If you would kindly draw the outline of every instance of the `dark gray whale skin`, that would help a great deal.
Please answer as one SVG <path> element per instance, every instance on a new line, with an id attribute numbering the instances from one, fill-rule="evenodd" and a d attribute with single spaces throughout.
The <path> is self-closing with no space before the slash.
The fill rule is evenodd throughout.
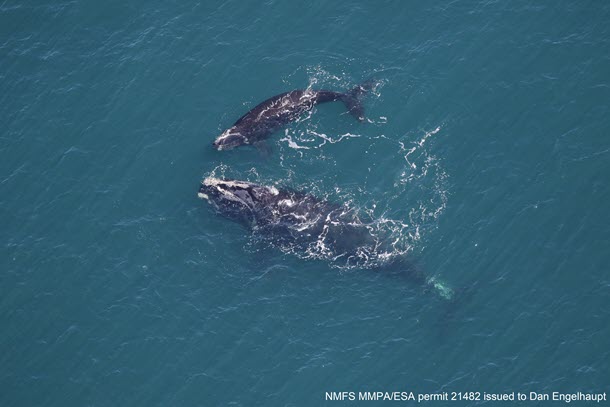
<path id="1" fill-rule="evenodd" d="M 198 196 L 203 199 L 207 200 L 218 213 L 249 228 L 269 234 L 300 240 L 317 237 L 322 231 L 326 223 L 330 221 L 339 221 L 343 212 L 343 206 L 335 203 L 319 199 L 310 194 L 289 189 L 281 189 L 271 186 L 265 186 L 245 181 L 213 178 L 209 176 L 201 184 Z M 357 224 L 354 218 L 352 223 Z"/>
<path id="2" fill-rule="evenodd" d="M 366 257 L 373 256 L 383 247 L 384 242 L 379 242 L 379 236 L 372 235 L 369 228 L 374 222 L 369 219 L 360 219 L 357 214 L 346 205 L 342 205 L 319 198 L 304 192 L 270 186 L 266 186 L 244 181 L 208 177 L 201 183 L 198 196 L 208 201 L 217 213 L 239 223 L 265 237 L 272 240 L 276 244 L 298 250 L 305 250 L 314 246 L 323 248 L 321 252 L 326 259 L 344 259 L 349 264 L 359 266 L 363 251 Z M 384 271 L 400 274 L 449 300 L 453 295 L 453 290 L 434 278 L 428 277 L 416 266 L 404 258 L 400 258 L 383 267 Z"/>
<path id="3" fill-rule="evenodd" d="M 364 121 L 364 111 L 360 97 L 374 86 L 373 82 L 369 81 L 345 93 L 341 93 L 327 90 L 295 90 L 274 96 L 260 103 L 236 121 L 233 126 L 226 130 L 214 141 L 213 146 L 219 150 L 227 150 L 244 145 L 255 145 L 266 139 L 273 133 L 288 123 L 297 120 L 303 113 L 312 109 L 315 105 L 328 102 L 341 101 L 346 105 L 348 112 L 360 121 Z"/>

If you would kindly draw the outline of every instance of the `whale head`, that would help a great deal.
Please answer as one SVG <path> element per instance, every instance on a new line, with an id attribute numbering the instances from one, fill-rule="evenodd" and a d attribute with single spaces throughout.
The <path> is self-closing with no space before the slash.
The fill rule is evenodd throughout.
<path id="1" fill-rule="evenodd" d="M 205 200 L 212 206 L 215 211 L 224 216 L 237 221 L 245 221 L 250 224 L 252 215 L 255 211 L 257 203 L 253 190 L 257 185 L 244 181 L 240 181 L 225 179 L 220 179 L 212 177 L 208 177 L 202 181 L 198 193 L 198 197 Z"/>
<path id="2" fill-rule="evenodd" d="M 271 202 L 278 198 L 280 192 L 273 186 L 264 186 L 245 181 L 241 181 L 208 177 L 202 181 L 198 193 L 198 197 L 207 201 L 218 213 L 229 218 L 240 221 L 244 220 L 249 224 L 256 223 L 258 216 L 264 212 L 264 208 Z"/>
<path id="3" fill-rule="evenodd" d="M 205 199 L 217 209 L 230 204 L 235 204 L 247 207 L 252 206 L 252 189 L 256 185 L 245 181 L 238 181 L 227 179 L 221 179 L 212 177 L 208 177 L 202 181 L 198 194 L 199 198 Z"/>
<path id="4" fill-rule="evenodd" d="M 229 150 L 242 145 L 248 144 L 248 140 L 237 127 L 238 126 L 234 126 L 224 131 L 221 135 L 217 137 L 213 144 L 214 147 L 219 150 Z"/>

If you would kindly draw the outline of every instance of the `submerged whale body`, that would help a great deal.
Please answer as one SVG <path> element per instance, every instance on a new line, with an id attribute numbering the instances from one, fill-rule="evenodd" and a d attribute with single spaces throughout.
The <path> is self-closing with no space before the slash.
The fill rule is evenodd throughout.
<path id="1" fill-rule="evenodd" d="M 361 100 L 363 94 L 374 87 L 375 83 L 370 81 L 351 89 L 348 93 L 343 93 L 326 90 L 295 90 L 274 96 L 264 101 L 249 111 L 235 122 L 232 127 L 226 130 L 214 141 L 213 146 L 219 150 L 226 150 L 245 145 L 256 145 L 264 140 L 287 123 L 297 120 L 303 113 L 312 109 L 317 104 L 335 101 L 342 101 L 351 115 L 360 121 L 364 121 L 364 111 Z"/>
<path id="2" fill-rule="evenodd" d="M 201 184 L 198 196 L 208 201 L 219 214 L 240 223 L 277 246 L 288 251 L 305 253 L 306 257 L 324 259 L 334 261 L 341 260 L 345 265 L 357 267 L 370 267 L 374 263 L 376 268 L 381 269 L 382 260 L 389 255 L 387 242 L 375 232 L 374 220 L 361 218 L 355 210 L 347 205 L 342 205 L 299 191 L 255 184 L 251 182 L 208 177 Z M 453 297 L 453 291 L 435 278 L 426 277 L 422 272 L 404 259 L 400 257 L 385 266 L 400 267 L 402 272 L 412 280 L 421 284 L 447 299 Z"/>

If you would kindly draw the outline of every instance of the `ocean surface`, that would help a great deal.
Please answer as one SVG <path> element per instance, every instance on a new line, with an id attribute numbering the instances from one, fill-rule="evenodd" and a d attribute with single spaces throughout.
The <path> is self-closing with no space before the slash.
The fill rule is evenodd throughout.
<path id="1" fill-rule="evenodd" d="M 427 405 L 487 405 L 482 393 L 610 392 L 610 3 L 599 1 L 278 2 L 211 1 L 106 1 L 4 0 L 0 10 L 0 406 L 314 406 L 358 403 L 328 400 L 334 391 L 429 393 L 480 392 L 482 400 L 432 401 Z M 211 174 L 296 189 L 340 203 L 347 202 L 381 221 L 397 252 L 412 259 L 428 276 L 441 279 L 457 291 L 449 302 L 408 281 L 284 251 L 216 213 L 196 195 L 200 181 Z M 230 151 L 215 151 L 210 143 L 244 113 L 273 94 L 304 88 L 346 91 L 373 77 L 379 85 L 364 98 L 367 122 L 353 120 L 340 102 L 325 104 L 271 136 L 269 155 L 247 146 Z M 414 405 L 409 401 L 368 402 L 374 405 Z"/>

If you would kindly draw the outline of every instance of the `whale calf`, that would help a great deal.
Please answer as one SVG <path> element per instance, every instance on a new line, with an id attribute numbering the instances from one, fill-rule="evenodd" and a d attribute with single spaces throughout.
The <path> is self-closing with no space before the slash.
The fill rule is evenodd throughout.
<path id="1" fill-rule="evenodd" d="M 333 260 L 341 259 L 346 265 L 358 267 L 367 267 L 376 256 L 381 259 L 388 254 L 388 242 L 375 232 L 374 219 L 362 219 L 357 212 L 347 204 L 338 204 L 301 191 L 262 185 L 246 181 L 208 177 L 202 181 L 197 196 L 208 201 L 215 211 L 221 215 L 239 223 L 272 241 L 274 245 L 311 254 L 311 257 Z M 402 272 L 412 280 L 439 294 L 443 298 L 450 299 L 453 295 L 453 290 L 435 278 L 426 276 L 403 257 L 395 260 L 390 264 L 393 268 L 400 267 Z"/>
<path id="2" fill-rule="evenodd" d="M 295 90 L 274 96 L 260 103 L 236 121 L 233 126 L 226 130 L 213 142 L 213 146 L 219 150 L 226 150 L 245 145 L 256 145 L 262 142 L 272 134 L 288 123 L 297 120 L 303 113 L 311 110 L 317 104 L 335 101 L 342 101 L 350 114 L 360 121 L 364 121 L 364 110 L 361 100 L 363 94 L 375 87 L 375 81 L 368 81 L 344 93 L 325 90 Z"/>

